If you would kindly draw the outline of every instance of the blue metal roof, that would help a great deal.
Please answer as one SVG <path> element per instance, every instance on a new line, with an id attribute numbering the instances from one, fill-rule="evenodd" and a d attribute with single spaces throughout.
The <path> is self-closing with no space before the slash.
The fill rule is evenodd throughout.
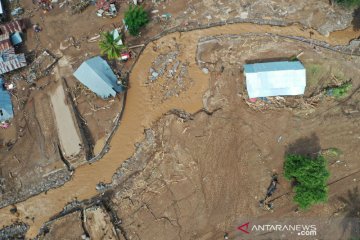
<path id="1" fill-rule="evenodd" d="M 107 98 L 111 96 L 115 96 L 119 92 L 123 91 L 122 87 L 117 84 L 117 78 L 116 76 L 106 61 L 99 56 L 87 60 L 81 64 L 79 68 L 75 71 L 73 75 L 81 82 L 91 90 L 99 96 L 103 98 Z"/>
<path id="2" fill-rule="evenodd" d="M 19 32 L 15 32 L 15 33 L 11 35 L 11 41 L 13 45 L 16 45 L 22 43 L 22 38 Z"/>
<path id="3" fill-rule="evenodd" d="M 283 61 L 279 62 L 268 62 L 264 63 L 246 64 L 244 66 L 244 71 L 247 73 L 263 72 L 274 71 L 293 70 L 299 70 L 304 69 L 304 66 L 298 61 Z"/>
<path id="4" fill-rule="evenodd" d="M 0 78 L 0 117 L 0 121 L 4 121 L 13 118 L 13 109 L 11 99 L 11 97 L 8 91 L 4 88 L 3 83 L 3 79 Z"/>
<path id="5" fill-rule="evenodd" d="M 283 96 L 292 95 L 299 95 L 304 94 L 305 89 L 306 85 L 306 70 L 300 62 L 296 61 L 297 62 L 274 62 L 264 63 L 248 64 L 244 65 L 244 71 L 246 78 L 246 87 L 250 98 L 263 97 L 285 95 Z"/>

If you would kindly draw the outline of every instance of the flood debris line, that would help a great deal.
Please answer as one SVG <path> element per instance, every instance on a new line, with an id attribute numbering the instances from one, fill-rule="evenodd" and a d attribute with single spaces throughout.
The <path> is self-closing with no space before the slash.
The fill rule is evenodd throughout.
<path id="1" fill-rule="evenodd" d="M 23 191 L 16 192 L 16 194 L 12 193 L 11 196 L 8 197 L 4 200 L 0 201 L 0 209 L 9 205 L 23 201 L 30 197 L 49 190 L 50 189 L 59 187 L 63 185 L 68 181 L 72 178 L 71 177 L 72 173 L 67 170 L 69 169 L 64 168 L 62 169 L 55 170 L 43 176 L 43 180 L 40 184 L 36 185 L 31 185 L 33 186 L 22 190 Z"/>
<path id="2" fill-rule="evenodd" d="M 282 39 L 289 39 L 309 44 L 309 45 L 327 49 L 333 51 L 343 54 L 347 55 L 360 56 L 360 40 L 355 39 L 355 40 L 350 41 L 350 43 L 346 45 L 332 45 L 326 42 L 313 39 L 309 39 L 304 37 L 285 35 L 278 34 L 272 33 L 245 33 L 241 34 L 228 34 L 215 36 L 211 36 L 203 37 L 199 39 L 199 44 L 207 42 L 207 41 L 224 39 L 229 38 L 238 38 L 242 36 L 245 37 L 261 37 L 265 36 L 274 37 Z"/>
<path id="3" fill-rule="evenodd" d="M 56 235 L 56 231 L 62 232 L 63 226 L 61 225 L 67 225 L 68 220 L 80 226 L 82 230 L 77 233 L 82 239 L 103 239 L 104 237 L 107 239 L 123 239 L 121 238 L 129 239 L 126 237 L 126 233 L 121 226 L 121 219 L 118 217 L 116 212 L 111 205 L 111 199 L 112 191 L 108 191 L 91 199 L 80 202 L 75 200 L 64 207 L 63 211 L 44 224 L 36 238 L 37 239 L 48 239 Z M 62 237 L 67 238 L 69 234 L 73 237 L 77 237 L 70 232 L 70 233 L 64 233 Z M 64 226 L 66 228 L 72 226 Z"/>
<path id="4" fill-rule="evenodd" d="M 18 240 L 25 239 L 25 235 L 29 227 L 24 223 L 14 223 L 13 225 L 7 226 L 2 229 L 0 229 L 0 239 L 3 240 Z"/>

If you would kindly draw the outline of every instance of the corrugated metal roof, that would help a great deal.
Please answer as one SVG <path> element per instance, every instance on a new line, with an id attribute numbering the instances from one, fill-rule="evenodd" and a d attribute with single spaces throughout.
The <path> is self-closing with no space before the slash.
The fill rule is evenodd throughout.
<path id="1" fill-rule="evenodd" d="M 11 48 L 0 51 L 0 74 L 5 74 L 3 73 L 9 72 L 16 69 L 23 67 L 27 65 L 26 61 L 25 56 L 24 54 L 15 54 L 14 48 Z"/>
<path id="2" fill-rule="evenodd" d="M 74 76 L 81 82 L 99 96 L 103 98 L 106 98 L 110 96 L 115 96 L 117 92 L 122 92 L 122 87 L 117 84 L 117 78 L 110 67 L 106 61 L 99 56 L 87 60 L 81 64 L 79 68 L 74 72 Z"/>
<path id="3" fill-rule="evenodd" d="M 306 71 L 303 65 L 297 61 L 292 62 L 274 62 L 264 63 L 248 64 L 244 65 L 244 71 L 246 78 L 246 87 L 250 98 L 263 97 L 285 95 L 283 96 L 292 95 L 300 95 L 304 93 L 306 85 Z"/>
<path id="4" fill-rule="evenodd" d="M 25 29 L 25 25 L 23 21 L 24 20 L 17 20 L 1 25 L 0 26 L 0 34 L 10 33 L 9 34 L 16 32 L 21 32 Z"/>
<path id="5" fill-rule="evenodd" d="M 13 109 L 10 95 L 8 91 L 4 88 L 3 83 L 3 79 L 0 78 L 0 121 L 4 121 L 13 118 Z"/>
<path id="6" fill-rule="evenodd" d="M 292 70 L 299 70 L 304 69 L 303 65 L 298 61 L 283 61 L 279 62 L 268 62 L 264 63 L 246 64 L 244 66 L 244 70 L 246 73 L 265 72 L 273 71 Z"/>

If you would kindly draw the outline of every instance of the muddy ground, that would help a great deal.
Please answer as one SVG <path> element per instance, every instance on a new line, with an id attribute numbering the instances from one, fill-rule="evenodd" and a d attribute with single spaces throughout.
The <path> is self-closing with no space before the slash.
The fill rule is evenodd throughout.
<path id="1" fill-rule="evenodd" d="M 323 49 L 314 50 L 312 46 L 295 41 L 256 35 L 209 37 L 200 40 L 197 50 L 197 58 L 200 68 L 210 69 L 210 87 L 203 97 L 204 109 L 194 114 L 174 110 L 165 115 L 150 129 L 146 131 L 144 141 L 138 144 L 135 155 L 124 163 L 114 176 L 105 199 L 112 210 L 121 221 L 108 222 L 106 227 L 115 227 L 119 239 L 221 239 L 225 232 L 229 232 L 232 240 L 243 236 L 235 228 L 244 221 L 253 220 L 268 223 L 275 219 L 279 223 L 290 223 L 302 221 L 307 224 L 317 224 L 317 239 L 343 239 L 358 234 L 356 223 L 359 199 L 358 192 L 360 177 L 359 153 L 357 149 L 360 137 L 355 130 L 359 128 L 359 114 L 355 110 L 351 115 L 343 111 L 350 106 L 359 110 L 360 95 L 357 90 L 359 86 L 358 69 L 359 57 L 351 57 Z M 255 111 L 247 105 L 243 98 L 244 90 L 244 82 L 241 66 L 247 61 L 265 57 L 291 57 L 303 51 L 300 60 L 309 68 L 314 64 L 321 64 L 327 61 L 326 68 L 319 77 L 309 70 L 307 78 L 312 80 L 306 91 L 305 98 L 318 92 L 318 86 L 325 88 L 337 80 L 330 76 L 336 74 L 343 77 L 343 81 L 352 80 L 353 88 L 349 96 L 339 100 L 324 95 L 318 104 L 305 112 L 301 108 Z M 330 195 L 328 203 L 317 205 L 306 211 L 298 211 L 297 207 L 292 201 L 291 184 L 282 177 L 283 158 L 286 153 L 312 154 L 331 148 L 341 149 L 342 154 L 328 159 L 328 166 L 332 176 L 329 181 Z M 258 203 L 264 196 L 272 175 L 276 171 L 280 176 L 280 185 L 272 200 L 274 207 L 273 213 L 258 207 Z M 285 233 L 281 236 L 274 232 L 262 236 L 256 235 L 256 239 L 299 239 L 294 233 Z M 52 224 L 50 228 L 60 230 L 66 227 Z M 114 213 L 109 211 L 108 219 Z"/>
<path id="2" fill-rule="evenodd" d="M 138 147 L 136 154 L 126 162 L 114 177 L 110 187 L 114 195 L 108 202 L 122 221 L 115 226 L 118 237 L 146 239 L 160 235 L 172 239 L 182 238 L 186 239 L 197 238 L 209 239 L 218 238 L 225 231 L 232 231 L 238 219 L 249 216 L 267 215 L 257 208 L 257 203 L 266 189 L 273 169 L 281 173 L 284 152 L 288 149 L 303 150 L 311 142 L 311 151 L 333 147 L 339 148 L 343 153 L 338 163 L 331 165 L 333 186 L 348 180 L 347 189 L 331 188 L 330 204 L 317 207 L 303 215 L 327 217 L 334 213 L 341 213 L 344 204 L 337 198 L 358 185 L 356 178 L 358 169 L 356 145 L 359 138 L 354 130 L 358 128 L 358 108 L 359 104 L 357 58 L 334 53 L 321 48 L 275 37 L 257 36 L 223 36 L 212 39 L 201 39 L 196 57 L 199 62 L 197 71 L 209 68 L 211 78 L 209 90 L 204 94 L 203 103 L 205 110 L 190 116 L 180 111 L 173 111 L 151 126 L 154 137 L 145 141 L 146 148 Z M 1 163 L 3 193 L 1 197 L 3 205 L 62 184 L 70 178 L 71 173 L 63 157 L 54 118 L 50 106 L 50 96 L 59 79 L 55 72 L 49 76 L 40 80 L 31 91 L 23 81 L 17 84 L 26 88 L 20 97 L 26 98 L 24 106 L 15 110 L 16 118 L 10 132 L 2 134 L 7 141 L 18 139 L 10 150 L 2 148 Z M 231 1 L 224 3 L 216 1 L 166 1 L 157 4 L 145 3 L 146 10 L 160 10 L 152 16 L 152 21 L 139 38 L 126 37 L 130 45 L 144 42 L 164 30 L 176 26 L 187 27 L 227 20 L 280 24 L 299 22 L 304 26 L 304 35 L 309 27 L 325 35 L 335 30 L 349 28 L 345 31 L 330 34 L 332 43 L 344 44 L 360 34 L 349 30 L 352 18 L 351 12 L 329 5 L 327 1 L 317 1 L 297 4 L 281 1 Z M 241 67 L 243 61 L 277 57 L 288 58 L 301 52 L 305 52 L 300 58 L 308 69 L 308 86 L 305 97 L 311 96 L 337 81 L 353 80 L 352 96 L 339 101 L 326 97 L 314 106 L 296 111 L 281 109 L 264 112 L 253 111 L 244 101 L 244 91 Z M 57 66 L 68 73 L 74 70 L 87 58 L 99 53 L 96 42 L 88 41 L 101 31 L 121 25 L 121 18 L 127 4 L 121 3 L 119 16 L 113 19 L 99 19 L 94 12 L 94 6 L 90 6 L 82 14 L 71 15 L 67 6 L 44 13 L 36 9 L 30 1 L 24 1 L 22 6 L 35 11 L 24 14 L 34 23 L 38 22 L 44 29 L 39 35 L 28 30 L 26 42 L 28 50 L 48 49 L 66 60 L 66 64 Z M 149 99 L 152 111 L 176 107 L 174 99 L 183 97 L 187 93 L 197 95 L 199 90 L 192 90 L 195 84 L 201 77 L 195 74 L 189 58 L 196 48 L 187 49 L 184 43 L 177 46 L 176 37 L 152 46 L 158 57 L 139 77 Z M 121 105 L 121 99 L 104 101 L 97 98 L 90 92 L 78 85 L 75 79 L 69 73 L 65 80 L 77 108 L 89 134 L 84 136 L 94 148 L 95 155 L 102 149 L 104 139 L 111 130 Z M 291 203 L 291 195 L 287 194 L 275 201 L 276 209 L 272 216 L 293 216 L 294 207 Z M 111 224 L 100 220 L 98 224 L 106 226 L 106 233 L 92 233 L 83 226 L 77 233 L 94 236 L 110 234 Z M 65 225 L 54 223 L 49 239 L 64 231 Z M 281 178 L 279 195 L 290 192 L 290 186 Z M 159 20 L 157 15 L 169 12 L 173 17 L 167 21 Z M 82 164 L 81 158 L 73 158 L 74 166 Z M 154 79 L 153 71 L 160 72 L 166 69 L 158 78 Z M 148 125 L 150 117 L 146 116 L 142 127 Z M 74 221 L 81 223 L 81 215 L 77 214 Z M 131 68 L 130 62 L 117 68 Z M 256 25 L 248 25 L 248 30 L 257 29 Z M 130 130 L 120 132 L 133 137 Z M 134 176 L 124 182 L 126 174 Z M 75 185 L 74 194 L 81 185 Z M 141 105 L 129 103 L 133 108 Z M 315 32 L 315 37 L 323 38 Z"/>

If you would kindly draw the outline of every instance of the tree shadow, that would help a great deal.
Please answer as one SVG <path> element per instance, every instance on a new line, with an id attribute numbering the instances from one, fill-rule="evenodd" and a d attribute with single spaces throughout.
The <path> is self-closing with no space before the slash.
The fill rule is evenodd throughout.
<path id="1" fill-rule="evenodd" d="M 302 155 L 311 157 L 315 157 L 321 150 L 320 142 L 319 139 L 315 133 L 312 133 L 310 136 L 306 137 L 300 138 L 291 144 L 288 145 L 285 152 L 285 155 L 292 154 Z"/>
<path id="2" fill-rule="evenodd" d="M 350 236 L 353 237 L 359 237 L 360 235 L 360 194 L 359 189 L 360 188 L 356 187 L 351 191 L 350 189 L 348 192 L 347 198 L 343 197 L 338 197 L 338 200 L 345 204 L 345 206 L 344 210 L 346 214 L 341 223 L 343 230 L 343 235 L 346 231 L 346 230 L 350 229 Z"/>
<path id="3" fill-rule="evenodd" d="M 352 22 L 354 32 L 355 31 L 356 31 L 360 30 L 360 7 L 359 7 L 355 9 L 352 15 L 353 17 Z"/>

